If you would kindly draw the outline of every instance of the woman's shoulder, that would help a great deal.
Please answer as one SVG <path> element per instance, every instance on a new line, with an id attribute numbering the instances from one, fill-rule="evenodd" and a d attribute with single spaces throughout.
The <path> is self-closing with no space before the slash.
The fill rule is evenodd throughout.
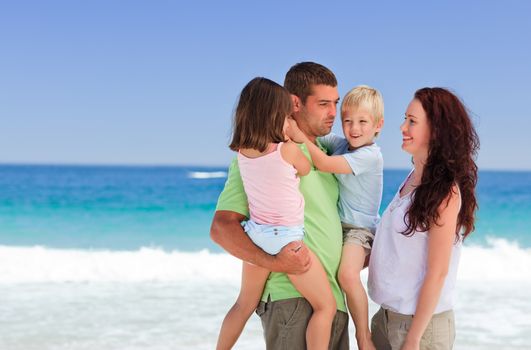
<path id="1" fill-rule="evenodd" d="M 439 207 L 439 213 L 441 214 L 446 213 L 450 215 L 459 213 L 461 206 L 461 193 L 458 185 L 455 182 L 451 187 L 449 192 L 445 199 L 442 202 Z"/>

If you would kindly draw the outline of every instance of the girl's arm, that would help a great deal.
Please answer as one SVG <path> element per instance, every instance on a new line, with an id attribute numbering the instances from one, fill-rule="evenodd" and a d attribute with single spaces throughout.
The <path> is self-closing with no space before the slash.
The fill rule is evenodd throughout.
<path id="1" fill-rule="evenodd" d="M 308 149 L 312 158 L 313 163 L 320 171 L 339 174 L 351 174 L 353 173 L 352 169 L 346 159 L 342 156 L 329 156 L 323 152 L 320 148 L 310 141 L 298 127 L 294 119 L 288 119 L 290 126 L 288 132 L 289 137 L 296 142 L 304 143 Z"/>
<path id="2" fill-rule="evenodd" d="M 308 174 L 311 169 L 311 165 L 309 161 L 304 154 L 300 149 L 298 145 L 291 141 L 289 141 L 284 143 L 280 151 L 283 159 L 287 162 L 293 165 L 297 171 L 297 176 L 304 176 Z"/>
<path id="3" fill-rule="evenodd" d="M 419 349 L 421 338 L 426 328 L 432 317 L 440 296 L 448 271 L 452 248 L 455 241 L 455 233 L 460 201 L 458 188 L 454 185 L 448 199 L 445 199 L 439 207 L 439 225 L 434 224 L 430 229 L 428 235 L 428 262 L 427 271 L 420 292 L 415 314 L 404 344 L 403 343 L 402 350 Z"/>

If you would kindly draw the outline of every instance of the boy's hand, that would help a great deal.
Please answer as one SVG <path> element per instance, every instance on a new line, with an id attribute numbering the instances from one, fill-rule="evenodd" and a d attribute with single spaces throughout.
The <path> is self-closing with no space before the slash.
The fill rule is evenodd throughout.
<path id="1" fill-rule="evenodd" d="M 293 118 L 287 118 L 289 126 L 286 132 L 287 136 L 292 140 L 297 143 L 301 143 L 305 142 L 306 137 L 304 133 L 301 131 L 296 122 Z"/>

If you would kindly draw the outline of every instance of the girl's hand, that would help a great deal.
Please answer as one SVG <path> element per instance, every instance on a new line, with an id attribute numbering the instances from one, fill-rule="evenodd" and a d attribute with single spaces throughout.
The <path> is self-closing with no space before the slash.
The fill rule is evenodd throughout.
<path id="1" fill-rule="evenodd" d="M 286 135 L 292 140 L 297 143 L 301 143 L 305 142 L 306 137 L 302 131 L 301 131 L 296 122 L 293 118 L 289 118 L 287 119 L 289 126 L 286 131 Z"/>

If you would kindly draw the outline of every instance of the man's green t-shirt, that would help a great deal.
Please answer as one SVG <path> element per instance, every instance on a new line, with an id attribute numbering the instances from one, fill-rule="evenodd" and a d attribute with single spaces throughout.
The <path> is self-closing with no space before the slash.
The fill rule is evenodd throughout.
<path id="1" fill-rule="evenodd" d="M 305 233 L 304 242 L 319 258 L 327 274 L 339 310 L 346 312 L 344 297 L 337 280 L 337 274 L 341 258 L 342 244 L 342 230 L 337 208 L 339 192 L 337 181 L 332 174 L 318 171 L 312 165 L 312 169 L 308 175 L 301 177 L 300 190 L 304 197 L 305 201 L 304 219 Z M 216 210 L 224 210 L 236 212 L 249 217 L 248 203 L 241 178 L 236 157 L 230 167 L 227 181 L 218 201 Z M 272 301 L 302 297 L 289 280 L 286 274 L 273 272 L 269 276 L 261 300 L 266 301 L 269 296 Z M 301 144 L 301 149 L 309 159 L 311 159 L 305 146 Z"/>

